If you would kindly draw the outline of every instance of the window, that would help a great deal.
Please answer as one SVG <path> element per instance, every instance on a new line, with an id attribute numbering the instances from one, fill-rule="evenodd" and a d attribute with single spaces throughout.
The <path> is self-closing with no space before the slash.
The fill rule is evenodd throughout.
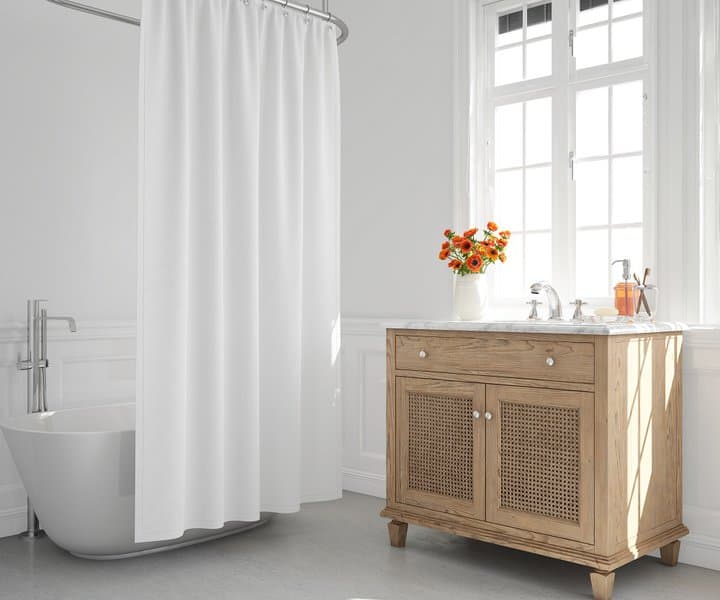
<path id="1" fill-rule="evenodd" d="M 612 260 L 628 257 L 638 273 L 654 259 L 650 142 L 653 138 L 650 100 L 651 66 L 648 37 L 650 19 L 642 0 L 555 0 L 549 1 L 506 0 L 484 4 L 482 15 L 484 36 L 479 36 L 478 47 L 485 59 L 478 61 L 484 70 L 480 132 L 483 142 L 479 168 L 480 211 L 514 233 L 506 264 L 493 272 L 495 300 L 524 298 L 532 281 L 550 279 L 565 298 L 603 299 L 612 296 L 611 288 L 620 275 L 609 266 Z"/>

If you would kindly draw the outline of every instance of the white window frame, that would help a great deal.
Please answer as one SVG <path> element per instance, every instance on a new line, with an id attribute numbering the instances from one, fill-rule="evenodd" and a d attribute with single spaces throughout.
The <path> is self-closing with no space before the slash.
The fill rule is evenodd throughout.
<path id="1" fill-rule="evenodd" d="M 553 0 L 553 65 L 552 76 L 510 84 L 494 88 L 494 58 L 495 20 L 486 18 L 486 7 L 503 4 L 505 0 L 475 0 L 470 13 L 475 22 L 471 29 L 470 50 L 475 56 L 470 62 L 476 71 L 470 97 L 477 102 L 477 107 L 471 107 L 471 116 L 476 109 L 478 116 L 471 120 L 470 163 L 471 174 L 470 191 L 470 205 L 465 212 L 473 223 L 492 215 L 494 174 L 492 164 L 494 150 L 492 146 L 495 106 L 545 96 L 552 96 L 553 129 L 552 274 L 551 281 L 564 299 L 570 300 L 575 297 L 575 251 L 576 234 L 574 185 L 571 178 L 570 152 L 574 152 L 575 91 L 582 89 L 605 86 L 632 80 L 643 80 L 645 90 L 644 167 L 643 248 L 645 265 L 633 265 L 634 271 L 646 266 L 654 267 L 657 259 L 657 56 L 657 12 L 654 0 L 645 0 L 643 4 L 644 32 L 644 57 L 637 58 L 576 71 L 571 53 L 571 33 L 574 29 L 576 0 Z M 495 292 L 491 274 L 491 292 L 495 308 L 518 306 L 518 298 L 504 298 Z M 607 304 L 611 298 L 583 298 L 593 304 Z M 610 281 L 610 267 L 608 263 L 608 277 Z M 608 225 L 611 230 L 618 226 Z"/>

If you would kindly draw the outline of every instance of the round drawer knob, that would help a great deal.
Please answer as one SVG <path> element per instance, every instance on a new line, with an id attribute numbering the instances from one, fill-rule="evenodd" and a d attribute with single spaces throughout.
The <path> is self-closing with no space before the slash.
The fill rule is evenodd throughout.
<path id="1" fill-rule="evenodd" d="M 480 419 L 481 415 L 482 414 L 478 411 L 476 410 L 471 414 L 473 414 L 473 418 L 477 420 L 478 419 Z"/>
<path id="2" fill-rule="evenodd" d="M 422 350 L 419 353 L 419 357 L 422 359 L 424 359 L 428 356 L 427 355 L 426 351 Z"/>
<path id="3" fill-rule="evenodd" d="M 554 366 L 555 362 L 554 358 L 552 357 L 547 357 L 545 362 L 548 367 L 550 367 Z"/>
<path id="4" fill-rule="evenodd" d="M 490 421 L 493 419 L 493 414 L 490 412 L 485 412 L 484 416 L 485 420 Z"/>

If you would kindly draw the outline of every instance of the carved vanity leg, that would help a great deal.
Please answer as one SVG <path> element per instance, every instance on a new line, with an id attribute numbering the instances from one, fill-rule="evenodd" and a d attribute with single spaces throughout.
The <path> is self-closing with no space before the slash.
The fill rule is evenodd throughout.
<path id="1" fill-rule="evenodd" d="M 400 548 L 405 547 L 408 525 L 409 524 L 394 520 L 393 520 L 388 523 L 388 528 L 391 546 Z"/>
<path id="2" fill-rule="evenodd" d="M 660 562 L 665 565 L 672 567 L 677 566 L 679 559 L 679 555 L 681 542 L 678 540 L 660 548 L 660 553 L 661 555 Z"/>
<path id="3" fill-rule="evenodd" d="M 594 600 L 611 600 L 612 598 L 615 576 L 615 572 L 606 572 L 594 571 L 590 573 L 590 577 Z"/>

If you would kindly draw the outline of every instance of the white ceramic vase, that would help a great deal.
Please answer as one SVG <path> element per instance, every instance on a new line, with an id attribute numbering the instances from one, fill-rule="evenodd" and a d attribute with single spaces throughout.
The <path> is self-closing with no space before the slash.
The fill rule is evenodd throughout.
<path id="1" fill-rule="evenodd" d="M 488 301 L 488 291 L 486 275 L 478 273 L 479 274 L 459 275 L 455 275 L 454 288 L 454 309 L 456 318 L 463 321 L 479 321 L 483 320 L 487 317 Z"/>

